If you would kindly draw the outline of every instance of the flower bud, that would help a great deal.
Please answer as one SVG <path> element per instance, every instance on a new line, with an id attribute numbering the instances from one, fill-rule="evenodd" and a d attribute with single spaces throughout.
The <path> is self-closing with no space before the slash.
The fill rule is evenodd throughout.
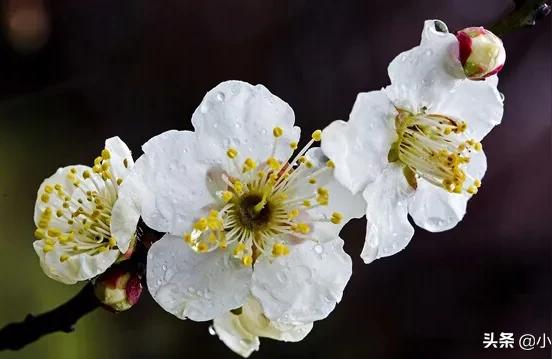
<path id="1" fill-rule="evenodd" d="M 460 31 L 456 34 L 459 44 L 459 58 L 467 78 L 474 80 L 480 80 L 498 73 L 502 69 L 506 57 L 506 53 L 501 39 L 488 30 L 481 27 L 470 27 Z"/>
<path id="2" fill-rule="evenodd" d="M 138 300 L 142 291 L 142 284 L 139 276 L 119 267 L 112 267 L 98 278 L 94 284 L 94 293 L 100 302 L 109 309 L 119 312 L 130 309 Z"/>

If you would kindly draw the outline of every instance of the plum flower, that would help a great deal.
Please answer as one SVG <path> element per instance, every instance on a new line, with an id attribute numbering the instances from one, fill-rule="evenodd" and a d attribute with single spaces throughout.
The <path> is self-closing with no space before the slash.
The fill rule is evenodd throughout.
<path id="1" fill-rule="evenodd" d="M 337 234 L 349 218 L 363 215 L 364 201 L 353 196 L 332 178 L 333 163 L 323 156 L 320 149 L 308 149 L 321 138 L 317 130 L 305 147 L 297 151 L 300 128 L 294 126 L 294 115 L 291 108 L 261 85 L 253 86 L 243 82 L 231 81 L 221 83 L 209 92 L 191 118 L 195 131 L 168 131 L 149 140 L 143 147 L 144 155 L 136 162 L 131 181 L 126 183 L 142 193 L 142 218 L 149 227 L 167 234 L 152 246 L 148 255 L 147 278 L 148 287 L 154 298 L 165 310 L 182 319 L 205 321 L 220 317 L 231 310 L 242 307 L 250 296 L 259 301 L 267 318 L 280 324 L 299 325 L 325 318 L 339 301 L 351 273 L 351 260 L 343 250 L 343 242 Z"/>
<path id="2" fill-rule="evenodd" d="M 34 213 L 34 220 L 36 226 L 34 248 L 40 260 L 40 265 L 47 276 L 63 283 L 70 284 L 90 279 L 102 273 L 127 251 L 133 242 L 139 215 L 134 203 L 124 198 L 119 198 L 119 188 L 134 164 L 130 150 L 117 136 L 107 140 L 100 156 L 95 159 L 92 167 L 77 165 L 60 168 L 40 185 Z"/>
<path id="3" fill-rule="evenodd" d="M 321 149 L 336 164 L 335 175 L 338 181 L 355 193 L 362 191 L 367 204 L 367 228 L 366 241 L 361 256 L 367 263 L 377 258 L 395 254 L 407 245 L 415 231 L 407 219 L 408 213 L 417 225 L 432 232 L 444 231 L 454 227 L 464 216 L 468 199 L 477 192 L 486 169 L 486 160 L 480 141 L 494 126 L 500 123 L 503 112 L 502 98 L 496 88 L 496 75 L 480 82 L 454 76 L 464 72 L 458 59 L 458 42 L 455 36 L 447 32 L 444 23 L 437 21 L 426 21 L 420 45 L 397 56 L 391 63 L 388 69 L 391 85 L 382 90 L 359 94 L 353 108 L 348 122 L 335 121 L 323 131 Z"/>
<path id="4" fill-rule="evenodd" d="M 213 325 L 210 329 L 211 334 L 215 334 L 232 350 L 243 357 L 249 357 L 252 352 L 259 350 L 260 342 L 259 337 L 270 338 L 276 340 L 288 342 L 296 342 L 302 340 L 311 331 L 313 324 L 311 323 L 300 325 L 279 324 L 268 319 L 263 313 L 260 305 L 254 298 L 249 298 L 239 311 L 229 312 L 214 320 Z"/>

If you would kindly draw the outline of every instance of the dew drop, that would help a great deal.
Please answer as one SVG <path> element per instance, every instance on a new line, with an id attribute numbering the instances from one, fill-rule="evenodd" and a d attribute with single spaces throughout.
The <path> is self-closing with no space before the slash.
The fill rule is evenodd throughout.
<path id="1" fill-rule="evenodd" d="M 425 51 L 425 55 L 427 56 L 431 56 L 433 55 L 433 51 L 432 49 L 428 49 Z"/>
<path id="2" fill-rule="evenodd" d="M 225 98 L 225 97 L 224 93 L 220 92 L 219 91 L 216 95 L 216 99 L 221 102 L 224 102 Z"/>
<path id="3" fill-rule="evenodd" d="M 162 265 L 162 270 L 165 271 L 167 270 L 167 266 L 166 265 Z"/>
<path id="4" fill-rule="evenodd" d="M 204 102 L 200 107 L 200 112 L 204 114 L 208 112 L 209 108 L 208 107 Z"/>
<path id="5" fill-rule="evenodd" d="M 210 335 L 216 335 L 216 332 L 213 326 L 211 326 L 213 325 L 209 326 L 208 331 Z"/>
<path id="6" fill-rule="evenodd" d="M 288 279 L 286 273 L 280 271 L 276 274 L 276 278 L 282 283 L 286 283 Z"/>
<path id="7" fill-rule="evenodd" d="M 322 254 L 324 250 L 322 246 L 318 244 L 314 246 L 314 249 L 315 253 L 320 254 Z"/>
<path id="8" fill-rule="evenodd" d="M 505 97 L 503 93 L 501 92 L 499 92 L 500 98 L 503 103 L 505 101 Z"/>

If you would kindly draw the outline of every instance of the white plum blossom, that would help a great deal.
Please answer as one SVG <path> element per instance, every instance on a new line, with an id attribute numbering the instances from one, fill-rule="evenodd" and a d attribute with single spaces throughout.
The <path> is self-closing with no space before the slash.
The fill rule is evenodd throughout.
<path id="1" fill-rule="evenodd" d="M 221 340 L 232 350 L 243 357 L 249 357 L 252 352 L 259 350 L 260 342 L 259 337 L 269 338 L 280 341 L 291 342 L 296 342 L 300 341 L 306 337 L 313 327 L 313 323 L 299 325 L 281 324 L 270 320 L 265 316 L 259 303 L 254 298 L 250 297 L 238 312 L 227 312 L 220 317 L 214 319 L 213 326 L 210 330 L 212 334 L 216 333 Z"/>
<path id="2" fill-rule="evenodd" d="M 503 101 L 496 87 L 497 79 L 495 75 L 481 81 L 471 81 L 465 77 L 458 57 L 459 45 L 456 37 L 448 32 L 442 21 L 426 21 L 420 45 L 397 56 L 388 67 L 391 85 L 381 90 L 358 94 L 348 122 L 335 121 L 322 132 L 322 151 L 336 164 L 335 173 L 336 179 L 354 193 L 362 191 L 366 202 L 367 231 L 365 245 L 361 255 L 365 262 L 397 253 L 407 245 L 415 232 L 408 220 L 408 213 L 417 225 L 433 233 L 453 228 L 464 216 L 468 199 L 477 192 L 486 169 L 486 160 L 480 141 L 495 126 L 500 123 L 503 113 Z"/>
<path id="3" fill-rule="evenodd" d="M 143 193 L 141 207 L 143 220 L 149 227 L 168 234 L 152 245 L 148 255 L 147 276 L 148 288 L 156 301 L 167 311 L 182 319 L 205 321 L 223 317 L 231 310 L 244 306 L 250 297 L 258 301 L 266 318 L 278 325 L 305 325 L 326 317 L 340 300 L 352 270 L 350 257 L 344 252 L 339 232 L 346 221 L 364 214 L 364 201 L 360 196 L 356 197 L 332 178 L 333 163 L 323 156 L 319 148 L 309 149 L 312 144 L 320 140 L 320 131 L 315 131 L 304 148 L 297 152 L 300 129 L 294 126 L 294 114 L 288 104 L 272 94 L 262 85 L 253 86 L 240 81 L 227 81 L 208 92 L 192 117 L 193 131 L 168 131 L 149 140 L 143 147 L 144 154 L 137 161 L 128 185 Z"/>
<path id="4" fill-rule="evenodd" d="M 63 283 L 70 284 L 90 279 L 102 273 L 108 268 L 121 256 L 126 253 L 134 240 L 136 227 L 139 217 L 138 210 L 133 201 L 119 195 L 119 188 L 134 164 L 130 150 L 118 137 L 107 139 L 100 156 L 95 159 L 92 167 L 77 165 L 60 168 L 50 177 L 43 181 L 38 191 L 34 214 L 34 220 L 36 226 L 34 248 L 40 260 L 40 265 L 47 276 Z"/>

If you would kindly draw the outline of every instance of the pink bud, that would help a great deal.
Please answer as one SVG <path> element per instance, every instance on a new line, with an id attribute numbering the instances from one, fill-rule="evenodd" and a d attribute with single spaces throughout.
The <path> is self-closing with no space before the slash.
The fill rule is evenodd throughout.
<path id="1" fill-rule="evenodd" d="M 94 284 L 94 291 L 96 296 L 101 303 L 109 309 L 116 311 L 124 311 L 129 309 L 138 302 L 140 296 L 142 291 L 142 284 L 139 276 L 119 267 L 112 267 L 98 278 Z"/>
<path id="2" fill-rule="evenodd" d="M 474 80 L 480 80 L 498 73 L 502 68 L 505 62 L 506 57 L 506 53 L 501 39 L 488 30 L 481 27 L 470 27 L 457 32 L 456 36 L 459 44 L 459 60 L 461 63 L 467 78 Z"/>

